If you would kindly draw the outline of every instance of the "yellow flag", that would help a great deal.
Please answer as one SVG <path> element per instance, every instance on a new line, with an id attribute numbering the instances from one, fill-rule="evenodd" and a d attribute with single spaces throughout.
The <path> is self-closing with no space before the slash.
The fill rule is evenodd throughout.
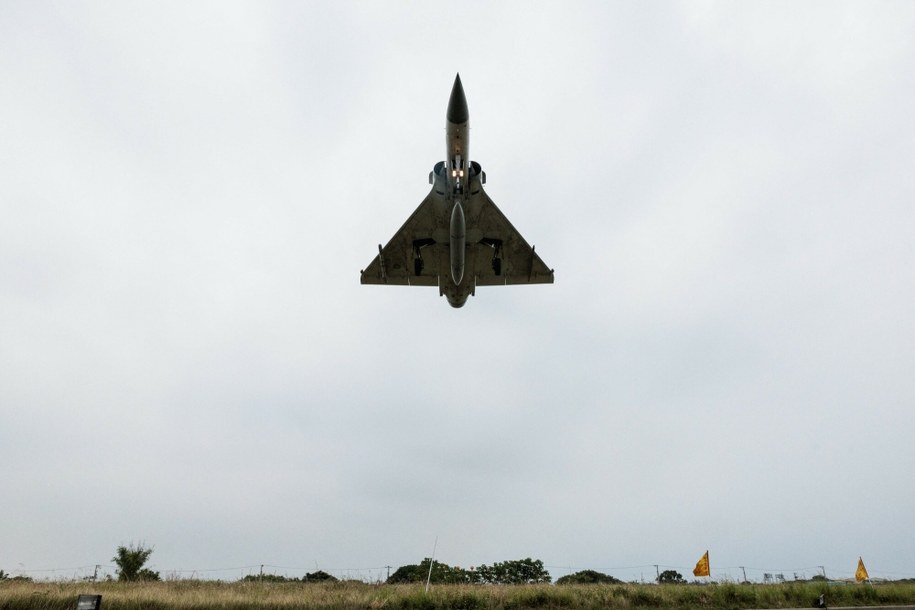
<path id="1" fill-rule="evenodd" d="M 860 582 L 868 580 L 869 576 L 861 557 L 859 558 L 858 566 L 855 575 L 856 581 Z"/>
<path id="2" fill-rule="evenodd" d="M 694 576 L 710 576 L 710 572 L 709 555 L 707 550 L 702 557 L 698 561 L 693 571 Z"/>

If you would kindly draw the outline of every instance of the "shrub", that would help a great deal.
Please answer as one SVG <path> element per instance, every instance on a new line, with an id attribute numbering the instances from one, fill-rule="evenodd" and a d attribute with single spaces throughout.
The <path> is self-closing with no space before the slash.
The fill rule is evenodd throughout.
<path id="1" fill-rule="evenodd" d="M 620 580 L 612 576 L 592 570 L 585 570 L 561 577 L 555 583 L 561 585 L 574 584 L 621 584 Z"/>
<path id="2" fill-rule="evenodd" d="M 159 573 L 143 567 L 146 562 L 153 551 L 153 548 L 147 547 L 141 543 L 134 545 L 132 542 L 130 546 L 118 546 L 116 554 L 111 560 L 118 566 L 118 579 L 121 581 L 160 581 Z"/>

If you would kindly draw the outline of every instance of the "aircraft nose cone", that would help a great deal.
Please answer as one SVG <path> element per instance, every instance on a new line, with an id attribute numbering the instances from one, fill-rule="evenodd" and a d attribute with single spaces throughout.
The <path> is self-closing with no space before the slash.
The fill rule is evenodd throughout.
<path id="1" fill-rule="evenodd" d="M 449 122 L 458 124 L 467 122 L 469 118 L 469 113 L 466 100 L 459 73 L 458 73 L 455 79 L 448 105 L 446 118 Z"/>

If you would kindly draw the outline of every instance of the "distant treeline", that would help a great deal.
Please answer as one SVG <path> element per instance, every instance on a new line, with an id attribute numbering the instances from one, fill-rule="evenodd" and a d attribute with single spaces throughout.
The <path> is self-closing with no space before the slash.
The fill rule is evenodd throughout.
<path id="1" fill-rule="evenodd" d="M 418 564 L 412 564 L 399 567 L 385 580 L 386 584 L 409 584 L 413 583 L 450 584 L 527 584 L 550 583 L 552 578 L 541 561 L 529 558 L 495 563 L 491 566 L 483 565 L 466 569 L 425 558 Z M 337 578 L 321 570 L 299 578 L 270 574 L 248 575 L 243 578 L 243 582 L 270 582 L 275 583 L 302 582 L 306 583 L 337 582 Z M 590 570 L 561 578 L 558 583 L 608 583 L 621 582 L 614 578 Z"/>
<path id="2" fill-rule="evenodd" d="M 338 582 L 339 579 L 323 571 L 319 570 L 315 572 L 305 574 L 301 579 L 297 578 L 271 574 L 247 575 L 241 580 L 244 582 L 270 582 L 274 583 L 297 582 L 311 583 L 330 582 Z"/>
<path id="3" fill-rule="evenodd" d="M 418 564 L 399 567 L 386 581 L 387 584 L 402 584 L 424 582 L 428 581 L 432 584 L 479 584 L 502 585 L 533 584 L 547 584 L 552 582 L 551 576 L 544 566 L 542 561 L 529 558 L 497 562 L 492 565 L 483 565 L 466 569 L 435 561 L 430 572 L 430 559 L 426 558 Z M 617 584 L 623 582 L 616 578 L 593 570 L 584 570 L 557 579 L 556 584 Z"/>

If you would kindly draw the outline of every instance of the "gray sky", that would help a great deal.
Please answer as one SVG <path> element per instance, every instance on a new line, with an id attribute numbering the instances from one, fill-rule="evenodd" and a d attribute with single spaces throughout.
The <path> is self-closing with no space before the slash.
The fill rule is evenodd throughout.
<path id="1" fill-rule="evenodd" d="M 0 462 L 0 569 L 42 578 L 83 575 L 131 540 L 155 545 L 152 567 L 166 573 L 235 579 L 260 567 L 295 576 L 317 568 L 366 579 L 430 555 L 461 567 L 530 556 L 544 560 L 554 577 L 590 567 L 627 579 L 652 578 L 655 563 L 687 573 L 708 548 L 714 577 L 761 579 L 763 571 L 849 577 L 862 555 L 872 577 L 914 577 L 915 297 L 915 5 L 909 2 L 661 3 L 380 3 L 54 3 L 13 1 L 0 4 Z M 359 274 L 428 192 L 427 174 L 444 153 L 444 111 L 456 71 L 462 76 L 472 117 L 472 156 L 487 170 L 489 195 L 556 272 L 556 285 L 484 289 L 455 311 L 432 289 L 359 286 Z"/>

